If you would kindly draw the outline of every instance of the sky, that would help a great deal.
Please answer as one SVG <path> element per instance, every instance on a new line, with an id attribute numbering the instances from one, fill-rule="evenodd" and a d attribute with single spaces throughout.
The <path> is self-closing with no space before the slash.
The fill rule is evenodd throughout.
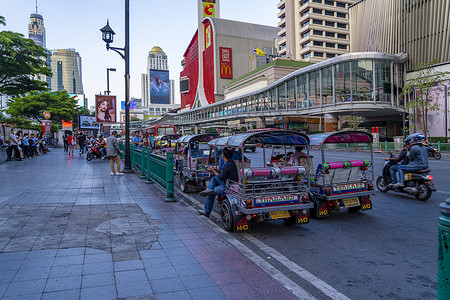
<path id="1" fill-rule="evenodd" d="M 110 85 L 111 95 L 117 95 L 119 101 L 124 101 L 124 61 L 117 53 L 107 50 L 99 29 L 103 27 L 108 19 L 111 27 L 116 33 L 114 42 L 111 46 L 124 48 L 124 14 L 125 0 L 38 0 L 38 12 L 43 15 L 48 49 L 58 49 L 75 48 L 82 58 L 82 72 L 84 93 L 89 100 L 89 107 L 93 102 L 96 94 L 106 91 L 106 68 L 116 68 L 118 72 L 110 72 Z M 160 46 L 168 56 L 170 78 L 176 80 L 175 102 L 180 103 L 178 78 L 182 69 L 181 62 L 184 53 L 197 28 L 197 0 L 130 0 L 130 82 L 131 97 L 141 98 L 141 74 L 146 73 L 148 53 L 154 45 Z M 278 22 L 276 5 L 280 0 L 221 0 L 220 7 L 221 18 L 272 26 L 276 27 Z M 6 18 L 6 26 L 0 26 L 0 30 L 8 30 L 21 33 L 28 37 L 27 33 L 30 14 L 35 12 L 36 8 L 35 0 L 0 0 L 0 14 Z"/>

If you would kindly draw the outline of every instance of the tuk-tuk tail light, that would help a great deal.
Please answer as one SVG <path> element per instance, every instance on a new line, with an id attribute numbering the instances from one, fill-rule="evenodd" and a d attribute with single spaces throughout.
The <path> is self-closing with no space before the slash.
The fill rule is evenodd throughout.
<path id="1" fill-rule="evenodd" d="M 332 189 L 330 188 L 326 188 L 325 191 L 326 195 L 331 195 L 332 193 Z"/>
<path id="2" fill-rule="evenodd" d="M 252 207 L 253 205 L 253 201 L 251 200 L 246 200 L 246 207 Z"/>
<path id="3" fill-rule="evenodd" d="M 428 175 L 427 178 L 427 179 L 431 181 L 431 180 L 435 180 L 434 179 L 432 175 Z"/>
<path id="4" fill-rule="evenodd" d="M 366 185 L 368 185 L 368 189 L 373 189 L 373 184 L 374 183 L 370 182 Z"/>
<path id="5" fill-rule="evenodd" d="M 303 203 L 308 202 L 308 195 L 303 195 L 302 197 L 302 201 Z"/>

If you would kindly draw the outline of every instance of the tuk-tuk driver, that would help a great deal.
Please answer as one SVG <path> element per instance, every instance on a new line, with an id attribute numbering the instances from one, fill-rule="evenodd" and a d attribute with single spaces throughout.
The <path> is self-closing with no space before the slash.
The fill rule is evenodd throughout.
<path id="1" fill-rule="evenodd" d="M 200 192 L 200 196 L 207 197 L 206 199 L 204 211 L 199 211 L 199 214 L 206 215 L 204 216 L 209 217 L 213 207 L 214 201 L 216 195 L 222 195 L 226 187 L 226 182 L 228 179 L 233 181 L 238 182 L 239 178 L 238 171 L 236 165 L 232 159 L 233 151 L 227 148 L 224 148 L 222 153 L 222 157 L 225 162 L 224 167 L 220 171 L 216 169 L 212 170 L 215 176 L 211 178 L 208 188 Z"/>
<path id="2" fill-rule="evenodd" d="M 300 166 L 300 158 L 308 156 L 302 151 L 306 148 L 303 146 L 299 146 L 295 147 L 296 151 L 290 158 L 287 163 L 287 166 Z M 284 161 L 283 157 L 281 160 Z"/>

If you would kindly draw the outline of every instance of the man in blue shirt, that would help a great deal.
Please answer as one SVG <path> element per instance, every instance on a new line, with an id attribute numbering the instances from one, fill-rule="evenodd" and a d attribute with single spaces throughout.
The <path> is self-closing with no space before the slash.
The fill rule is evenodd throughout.
<path id="1" fill-rule="evenodd" d="M 132 139 L 132 144 L 135 144 L 136 146 L 136 150 L 141 150 L 141 147 L 143 144 L 142 138 L 140 137 L 140 133 L 139 131 L 135 131 L 135 135 Z"/>
<path id="2" fill-rule="evenodd" d="M 396 187 L 404 187 L 404 172 L 412 172 L 428 168 L 428 152 L 427 148 L 419 138 L 416 138 L 412 143 L 412 147 L 408 148 L 408 152 L 407 156 L 409 159 L 409 163 L 406 165 L 399 165 L 398 170 L 399 178 L 399 182 L 393 186 Z"/>
<path id="3" fill-rule="evenodd" d="M 32 155 L 29 152 L 29 142 L 28 133 L 25 133 L 23 138 L 22 141 L 23 155 L 25 159 L 25 157 L 29 157 Z"/>

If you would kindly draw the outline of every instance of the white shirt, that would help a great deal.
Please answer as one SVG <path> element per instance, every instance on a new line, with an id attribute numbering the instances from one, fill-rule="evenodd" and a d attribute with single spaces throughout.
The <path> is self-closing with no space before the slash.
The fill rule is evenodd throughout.
<path id="1" fill-rule="evenodd" d="M 14 145 L 18 145 L 17 140 L 17 136 L 12 133 L 10 133 L 10 142 L 11 146 Z"/>

